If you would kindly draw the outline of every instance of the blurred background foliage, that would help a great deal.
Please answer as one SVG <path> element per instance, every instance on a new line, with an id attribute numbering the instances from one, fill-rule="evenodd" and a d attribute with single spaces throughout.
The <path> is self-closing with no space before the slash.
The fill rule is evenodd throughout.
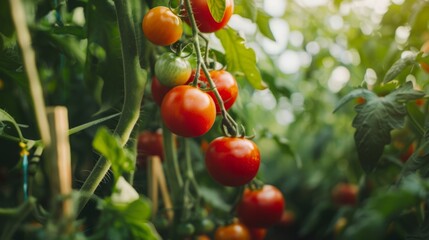
<path id="1" fill-rule="evenodd" d="M 429 2 L 424 0 L 256 0 L 259 11 L 254 23 L 239 10 L 246 0 L 236 1 L 238 15 L 234 15 L 228 26 L 238 31 L 256 52 L 259 68 L 268 90 L 255 90 L 239 75 L 240 93 L 237 104 L 231 109 L 231 114 L 246 126 L 248 136 L 253 134 L 263 156 L 258 178 L 264 182 L 278 186 L 284 194 L 288 208 L 295 218 L 289 225 L 271 228 L 266 239 L 405 239 L 427 239 L 429 235 L 425 207 L 428 184 L 426 180 L 415 176 L 396 187 L 394 191 L 386 191 L 395 185 L 403 165 L 400 158 L 418 137 L 407 121 L 405 128 L 392 132 L 392 144 L 386 146 L 378 168 L 371 174 L 365 175 L 359 162 L 353 137 L 354 104 L 350 103 L 334 114 L 333 111 L 341 98 L 354 89 L 362 87 L 376 91 L 383 91 L 382 80 L 393 63 L 409 52 L 416 52 L 429 37 Z M 70 126 L 75 126 L 119 111 L 122 94 L 122 63 L 120 54 L 118 29 L 113 2 L 100 0 L 36 1 L 27 0 L 25 5 L 47 105 L 64 105 L 68 107 Z M 20 123 L 25 137 L 29 139 L 38 139 L 25 75 L 10 16 L 8 1 L 0 1 L 0 108 L 5 110 Z M 209 134 L 192 141 L 191 147 L 198 181 L 201 186 L 201 192 L 214 216 L 221 218 L 229 209 L 234 193 L 232 189 L 219 186 L 209 178 L 204 168 L 201 145 L 222 133 L 216 126 Z M 16 143 L 0 138 L 0 207 L 15 206 L 20 193 L 19 184 L 19 172 L 15 167 L 19 158 L 19 149 Z M 91 146 L 96 129 L 91 128 L 71 136 L 74 173 L 74 187 L 79 188 L 97 158 Z M 331 191 L 338 182 L 347 182 L 359 185 L 359 204 L 355 206 L 339 207 L 332 204 Z M 160 128 L 158 109 L 151 99 L 148 86 L 142 105 L 141 130 Z M 400 84 L 410 80 L 416 87 L 426 92 L 429 76 L 417 64 L 404 69 L 396 79 Z M 45 195 L 43 188 L 45 174 L 36 166 L 33 173 L 36 180 L 33 194 L 43 199 Z M 145 194 L 144 172 L 137 175 L 135 188 Z M 151 60 L 160 50 L 150 45 L 141 56 Z M 210 36 L 212 48 L 221 50 L 221 46 L 214 36 Z M 146 1 L 145 8 L 166 3 L 159 1 Z M 87 223 L 90 229 L 96 220 L 89 217 Z M 104 123 L 113 127 L 117 118 Z M 103 196 L 105 189 L 100 188 L 97 193 Z M 7 126 L 5 132 L 14 135 Z M 102 184 L 110 183 L 108 178 Z"/>

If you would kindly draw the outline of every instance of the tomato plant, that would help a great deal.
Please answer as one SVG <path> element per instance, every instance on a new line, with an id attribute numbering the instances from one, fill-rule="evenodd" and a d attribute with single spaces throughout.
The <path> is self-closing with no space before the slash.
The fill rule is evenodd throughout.
<path id="1" fill-rule="evenodd" d="M 155 64 L 155 75 L 161 84 L 167 87 L 171 87 L 185 84 L 188 80 L 191 74 L 192 70 L 189 61 L 173 53 L 163 53 L 157 60 Z"/>
<path id="2" fill-rule="evenodd" d="M 238 186 L 246 184 L 256 176 L 260 165 L 260 153 L 256 144 L 252 141 L 248 139 L 240 137 L 219 137 L 211 141 L 207 149 L 205 157 L 205 162 L 207 170 L 212 178 L 219 183 L 226 186 Z"/>
<path id="3" fill-rule="evenodd" d="M 237 215 L 240 221 L 246 225 L 252 228 L 264 228 L 272 226 L 280 221 L 282 217 L 284 211 L 285 205 L 285 201 L 283 196 L 280 190 L 275 187 L 271 185 L 265 185 L 260 189 L 252 190 L 247 188 L 244 192 L 241 200 L 237 207 Z"/>
<path id="4" fill-rule="evenodd" d="M 214 240 L 251 240 L 251 236 L 249 231 L 247 227 L 241 223 L 236 222 L 225 226 L 221 226 L 216 229 L 214 236 Z"/>
<path id="5" fill-rule="evenodd" d="M 352 206 L 357 204 L 358 196 L 358 188 L 355 184 L 345 183 L 338 183 L 332 190 L 332 194 L 331 192 L 333 202 L 338 205 L 341 206 L 349 205 Z"/>
<path id="6" fill-rule="evenodd" d="M 197 88 L 186 85 L 175 87 L 166 94 L 161 106 L 161 116 L 167 128 L 177 135 L 185 137 L 196 137 L 204 134 L 211 129 L 214 123 L 216 116 L 215 104 L 209 95 Z"/>
<path id="7" fill-rule="evenodd" d="M 213 70 L 209 72 L 212 79 L 222 99 L 224 104 L 225 110 L 229 110 L 233 106 L 238 96 L 239 89 L 236 80 L 232 74 L 225 70 Z M 216 97 L 213 91 L 210 91 L 210 87 L 207 79 L 203 73 L 201 73 L 199 79 L 201 83 L 198 86 L 209 89 L 208 93 L 212 98 L 216 104 L 216 108 L 217 114 L 221 113 L 220 107 Z M 195 72 L 193 71 L 188 81 L 189 84 L 194 80 Z"/>
<path id="8" fill-rule="evenodd" d="M 229 21 L 234 11 L 234 0 L 226 0 L 225 11 L 222 19 L 219 23 L 214 19 L 209 9 L 207 0 L 191 0 L 191 4 L 194 15 L 198 28 L 201 32 L 208 33 L 215 32 L 219 30 L 225 26 Z M 187 17 L 186 20 L 189 24 L 189 20 Z"/>
<path id="9" fill-rule="evenodd" d="M 144 17 L 142 23 L 142 29 L 146 37 L 153 43 L 157 45 L 164 46 L 170 45 L 174 43 L 180 39 L 182 35 L 183 30 L 182 25 L 182 20 L 167 7 L 163 6 L 158 6 L 149 10 Z"/>

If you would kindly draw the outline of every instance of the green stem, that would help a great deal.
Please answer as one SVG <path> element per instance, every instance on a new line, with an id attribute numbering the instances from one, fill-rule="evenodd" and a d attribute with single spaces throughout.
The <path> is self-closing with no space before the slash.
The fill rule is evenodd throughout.
<path id="1" fill-rule="evenodd" d="M 164 124 L 162 124 L 163 144 L 163 148 L 165 160 L 166 161 L 165 165 L 167 173 L 166 178 L 171 190 L 171 196 L 173 204 L 174 214 L 173 225 L 170 232 L 170 239 L 177 239 L 176 233 L 176 229 L 182 217 L 183 209 L 183 192 L 184 182 L 181 173 L 178 161 L 176 147 L 176 142 L 173 134 L 168 130 Z"/>
<path id="2" fill-rule="evenodd" d="M 185 5 L 191 25 L 192 31 L 192 36 L 197 59 L 197 66 L 195 76 L 196 74 L 193 84 L 195 86 L 197 86 L 197 81 L 199 76 L 200 68 L 201 67 L 209 83 L 210 88 L 214 93 L 217 101 L 220 107 L 221 113 L 224 119 L 223 124 L 225 124 L 230 131 L 232 131 L 232 135 L 239 135 L 239 130 L 238 125 L 232 118 L 228 113 L 225 108 L 224 103 L 221 97 L 219 92 L 216 87 L 214 82 L 210 75 L 208 68 L 206 64 L 202 55 L 201 48 L 199 41 L 199 35 L 200 33 L 197 27 L 196 21 L 193 12 L 190 0 L 185 0 Z"/>
<path id="3" fill-rule="evenodd" d="M 191 185 L 194 189 L 197 201 L 199 201 L 200 194 L 198 190 L 198 185 L 195 178 L 194 170 L 193 170 L 191 154 L 189 142 L 190 140 L 186 138 L 184 140 L 185 157 L 186 165 L 186 179 L 190 181 Z"/>
<path id="4" fill-rule="evenodd" d="M 172 198 L 173 202 L 177 203 L 181 197 L 182 193 L 183 184 L 183 180 L 180 169 L 178 161 L 175 140 L 173 134 L 166 128 L 164 124 L 162 124 L 163 144 L 164 154 L 166 162 L 166 166 L 167 174 L 168 181 L 172 190 Z"/>
<path id="5" fill-rule="evenodd" d="M 122 55 L 124 74 L 124 91 L 125 93 L 122 114 L 116 127 L 114 133 L 120 137 L 121 143 L 123 146 L 127 143 L 131 133 L 139 118 L 141 103 L 144 93 L 144 89 L 147 79 L 147 72 L 141 69 L 137 49 L 136 35 L 134 31 L 134 24 L 132 20 L 132 11 L 127 0 L 114 0 L 120 33 Z M 80 192 L 83 193 L 80 199 L 79 212 L 80 212 L 89 200 L 89 196 L 94 193 L 96 189 L 108 171 L 111 165 L 112 164 L 101 156 L 81 188 Z"/>
<path id="6" fill-rule="evenodd" d="M 13 209 L 0 209 L 0 215 L 11 215 L 11 220 L 7 221 L 7 223 L 3 225 L 3 231 L 0 236 L 0 239 L 4 240 L 8 240 L 12 238 L 13 235 L 20 226 L 21 223 L 35 207 L 36 199 L 32 197 L 29 198 L 29 199 L 17 208 Z"/>

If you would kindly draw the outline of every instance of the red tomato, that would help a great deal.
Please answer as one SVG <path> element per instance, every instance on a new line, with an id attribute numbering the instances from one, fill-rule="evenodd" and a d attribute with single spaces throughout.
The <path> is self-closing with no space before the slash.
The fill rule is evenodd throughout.
<path id="1" fill-rule="evenodd" d="M 429 53 L 429 40 L 427 41 L 426 41 L 423 45 L 421 49 L 421 51 L 425 53 Z M 420 65 L 422 69 L 428 73 L 429 73 L 429 64 L 425 63 L 426 62 L 421 62 Z"/>
<path id="2" fill-rule="evenodd" d="M 207 0 L 191 0 L 192 8 L 194 15 L 198 28 L 201 32 L 208 33 L 214 32 L 219 30 L 225 26 L 228 22 L 233 14 L 234 8 L 234 0 L 226 0 L 226 6 L 223 18 L 219 23 L 213 18 L 208 6 Z M 185 18 L 186 21 L 189 25 L 189 18 Z"/>
<path id="3" fill-rule="evenodd" d="M 332 193 L 332 198 L 334 203 L 339 206 L 343 206 L 348 205 L 352 206 L 356 204 L 357 202 L 358 188 L 355 184 L 345 183 L 339 183 L 333 188 Z"/>
<path id="4" fill-rule="evenodd" d="M 218 227 L 214 235 L 214 240 L 251 240 L 250 232 L 246 226 L 240 223 L 233 223 L 232 224 L 225 226 Z"/>
<path id="5" fill-rule="evenodd" d="M 147 39 L 156 45 L 165 46 L 173 44 L 181 38 L 183 32 L 182 25 L 182 20 L 176 15 L 168 8 L 163 6 L 159 6 L 149 10 L 144 17 L 142 23 L 142 29 Z"/>
<path id="6" fill-rule="evenodd" d="M 211 97 L 206 93 L 197 88 L 187 85 L 182 85 L 173 88 L 165 95 L 161 105 L 161 116 L 167 128 L 175 134 L 185 137 L 195 137 L 203 135 L 210 130 L 214 123 L 216 116 L 216 112 L 215 105 Z"/>
<path id="7" fill-rule="evenodd" d="M 269 227 L 277 223 L 281 220 L 284 211 L 285 205 L 285 201 L 283 196 L 280 190 L 275 187 L 271 185 L 264 185 L 263 189 L 254 190 L 246 189 L 240 202 L 237 207 L 237 215 L 240 221 L 247 226 L 253 228 L 264 228 Z"/>
<path id="8" fill-rule="evenodd" d="M 356 102 L 358 105 L 363 104 L 366 102 L 365 98 L 361 97 L 357 97 L 359 98 L 356 98 Z"/>
<path id="9" fill-rule="evenodd" d="M 162 85 L 156 77 L 152 77 L 151 88 L 152 96 L 154 101 L 160 106 L 164 97 L 171 88 L 170 88 L 166 86 Z"/>
<path id="10" fill-rule="evenodd" d="M 210 75 L 224 103 L 225 110 L 229 110 L 235 102 L 237 98 L 238 94 L 238 85 L 235 79 L 232 74 L 225 70 L 210 70 Z M 221 111 L 216 97 L 213 91 L 207 91 L 214 101 L 216 105 L 216 111 L 218 115 L 221 114 Z M 205 83 L 205 88 L 210 88 L 210 86 L 207 79 L 203 73 L 201 73 L 199 79 L 200 81 Z M 193 71 L 190 78 L 189 77 L 188 83 L 192 82 L 195 76 L 195 71 Z"/>
<path id="11" fill-rule="evenodd" d="M 281 219 L 276 225 L 280 227 L 288 227 L 294 224 L 295 222 L 295 216 L 294 212 L 293 212 L 289 210 L 285 210 L 282 215 Z"/>
<path id="12" fill-rule="evenodd" d="M 138 138 L 137 147 L 137 164 L 140 166 L 146 166 L 147 162 L 147 157 L 150 156 L 157 156 L 161 158 L 162 161 L 163 159 L 163 138 L 161 133 L 157 132 L 144 131 L 139 134 Z"/>
<path id="13" fill-rule="evenodd" d="M 219 183 L 226 186 L 240 186 L 245 184 L 252 180 L 256 175 L 260 165 L 260 153 L 256 144 L 252 141 L 245 138 L 235 137 L 218 137 L 210 143 L 206 152 L 205 160 L 206 168 L 213 179 Z"/>
<path id="14" fill-rule="evenodd" d="M 267 233 L 267 229 L 265 228 L 249 228 L 249 231 L 251 236 L 251 240 L 264 240 Z"/>
<path id="15" fill-rule="evenodd" d="M 408 160 L 414 152 L 415 150 L 415 145 L 416 145 L 415 143 L 411 143 L 406 150 L 407 151 L 403 151 L 400 156 L 400 160 L 404 163 L 408 161 Z"/>

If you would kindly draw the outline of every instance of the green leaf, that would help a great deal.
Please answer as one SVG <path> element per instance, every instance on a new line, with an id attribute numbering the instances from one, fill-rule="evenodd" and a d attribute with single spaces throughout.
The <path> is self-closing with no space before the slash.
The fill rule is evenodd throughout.
<path id="1" fill-rule="evenodd" d="M 216 32 L 216 35 L 220 40 L 225 51 L 227 65 L 227 69 L 231 72 L 235 74 L 243 74 L 247 81 L 256 89 L 261 90 L 266 88 L 266 84 L 262 80 L 260 72 L 256 64 L 256 55 L 253 49 L 250 48 L 245 45 L 245 40 L 239 36 L 237 32 L 230 28 L 225 28 L 227 29 L 222 29 Z"/>
<path id="2" fill-rule="evenodd" d="M 377 98 L 377 95 L 376 95 L 372 92 L 366 89 L 360 88 L 361 89 L 356 89 L 352 91 L 342 98 L 337 105 L 333 111 L 334 113 L 339 110 L 339 109 L 350 101 L 359 97 L 362 97 L 366 101 Z"/>
<path id="3" fill-rule="evenodd" d="M 151 205 L 149 201 L 145 198 L 140 198 L 130 203 L 123 212 L 125 218 L 127 222 L 132 223 L 141 222 L 139 221 L 145 220 L 149 220 L 149 219 L 151 215 Z"/>
<path id="4" fill-rule="evenodd" d="M 269 15 L 264 12 L 260 10 L 259 9 L 257 16 L 256 23 L 260 32 L 266 37 L 273 41 L 277 41 L 276 40 L 271 30 L 269 23 L 269 21 L 271 18 Z"/>
<path id="5" fill-rule="evenodd" d="M 102 200 L 101 205 L 101 215 L 97 227 L 97 233 L 90 239 L 128 239 L 151 240 L 156 240 L 161 239 L 153 225 L 148 220 L 150 216 L 151 210 L 150 202 L 144 198 L 140 198 L 125 205 L 120 204 L 120 205 L 113 203 L 109 197 L 105 200 Z"/>
<path id="6" fill-rule="evenodd" d="M 236 0 L 235 3 L 234 15 L 235 14 L 237 14 L 245 18 L 247 18 L 254 22 L 256 21 L 258 13 L 258 9 L 256 5 L 256 1 L 254 0 Z"/>
<path id="7" fill-rule="evenodd" d="M 412 89 L 412 83 L 408 82 L 403 86 L 385 97 L 372 97 L 365 99 L 367 103 L 357 105 L 355 109 L 358 115 L 354 118 L 352 125 L 356 130 L 354 138 L 362 168 L 367 172 L 369 172 L 374 169 L 383 152 L 384 146 L 391 142 L 391 138 L 390 134 L 391 130 L 403 127 L 405 121 L 405 117 L 407 113 L 406 108 L 401 101 L 416 99 L 422 97 L 424 93 Z"/>
<path id="8" fill-rule="evenodd" d="M 86 8 L 87 10 L 86 15 L 88 39 L 88 46 L 86 54 L 85 79 L 96 98 L 102 106 L 100 111 L 114 107 L 119 107 L 123 96 L 124 87 L 123 80 L 124 79 L 121 47 L 119 33 L 119 28 L 117 22 L 115 9 L 112 1 L 96 0 L 89 0 Z"/>
<path id="9" fill-rule="evenodd" d="M 12 21 L 10 8 L 9 1 L 0 1 L 0 33 L 1 33 L 8 37 L 11 37 L 15 30 Z"/>
<path id="10" fill-rule="evenodd" d="M 217 191 L 213 189 L 202 186 L 201 185 L 199 191 L 200 193 L 202 198 L 215 208 L 219 209 L 223 211 L 229 211 L 229 210 L 231 206 L 225 202 L 225 201 Z"/>
<path id="11" fill-rule="evenodd" d="M 418 55 L 419 54 L 411 54 L 407 56 L 396 61 L 392 66 L 387 72 L 384 78 L 383 82 L 386 83 L 394 79 L 407 67 L 416 63 L 416 59 Z"/>
<path id="12" fill-rule="evenodd" d="M 221 22 L 224 16 L 226 7 L 226 0 L 207 0 L 208 7 L 213 18 L 216 22 Z"/>
<path id="13" fill-rule="evenodd" d="M 134 158 L 130 152 L 123 148 L 120 142 L 119 138 L 111 134 L 107 128 L 101 126 L 98 130 L 93 141 L 93 148 L 103 155 L 107 160 L 111 162 L 112 166 L 111 167 L 116 180 L 124 173 L 131 172 L 134 168 Z"/>
<path id="14" fill-rule="evenodd" d="M 420 171 L 423 176 L 427 178 L 429 171 L 429 141 L 426 141 L 418 147 L 410 157 L 403 167 L 401 174 L 402 178 L 412 174 L 418 172 L 416 171 Z"/>
<path id="15" fill-rule="evenodd" d="M 22 133 L 18 124 L 11 115 L 10 115 L 5 111 L 1 109 L 0 110 L 0 134 L 2 134 L 5 126 L 5 124 L 3 123 L 7 122 L 11 123 L 13 127 L 14 127 L 18 134 L 22 142 L 24 141 L 24 137 L 23 137 Z"/>

